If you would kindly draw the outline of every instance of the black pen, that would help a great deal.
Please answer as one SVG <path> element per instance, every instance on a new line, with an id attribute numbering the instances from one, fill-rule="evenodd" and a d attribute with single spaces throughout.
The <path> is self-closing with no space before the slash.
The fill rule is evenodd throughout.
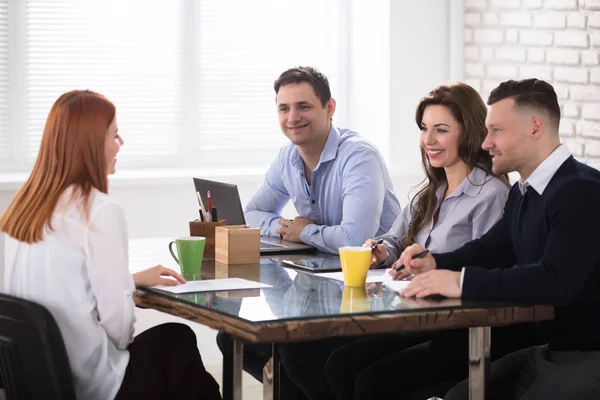
<path id="1" fill-rule="evenodd" d="M 415 255 L 413 258 L 413 259 L 418 258 L 422 258 L 426 256 L 426 255 L 430 253 L 430 250 L 428 249 L 424 251 Z M 404 265 L 402 264 L 395 269 L 395 272 L 400 272 L 403 268 L 404 270 Z"/>
<path id="2" fill-rule="evenodd" d="M 384 240 L 383 239 L 379 239 L 375 244 L 371 246 L 372 251 L 375 251 L 377 246 L 378 245 L 382 244 Z"/>

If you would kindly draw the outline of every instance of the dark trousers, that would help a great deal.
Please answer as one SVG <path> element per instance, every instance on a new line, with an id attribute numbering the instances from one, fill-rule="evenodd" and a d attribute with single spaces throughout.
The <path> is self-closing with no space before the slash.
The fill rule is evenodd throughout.
<path id="1" fill-rule="evenodd" d="M 327 381 L 336 399 L 361 399 L 383 398 L 393 388 L 395 399 L 402 400 L 417 400 L 436 396 L 443 397 L 446 391 L 468 375 L 468 330 L 462 329 L 425 333 L 404 333 L 392 335 L 382 335 L 358 340 L 334 351 L 329 358 L 325 368 Z M 513 351 L 535 344 L 533 327 L 529 325 L 516 325 L 511 327 L 495 328 L 492 334 L 491 359 L 497 359 Z M 402 385 L 396 385 L 400 380 Z"/>
<path id="2" fill-rule="evenodd" d="M 197 347 L 196 337 L 194 333 L 187 325 L 175 323 L 166 323 L 147 330 L 136 336 L 128 348 L 130 355 L 130 360 L 120 389 L 114 400 L 137 399 L 155 400 L 162 399 L 192 399 L 213 400 L 222 399 L 217 382 L 205 369 Z"/>
<path id="3" fill-rule="evenodd" d="M 265 365 L 272 356 L 272 344 L 244 344 L 243 353 L 243 370 L 262 383 L 263 377 L 263 369 Z M 282 400 L 308 400 L 304 393 L 288 376 L 282 364 L 280 371 L 280 391 Z M 231 355 L 227 353 L 231 347 L 232 340 L 230 336 L 220 331 L 217 335 L 217 344 L 219 348 L 224 356 Z"/>
<path id="4" fill-rule="evenodd" d="M 555 351 L 549 350 L 547 345 L 524 349 L 510 354 L 492 364 L 486 399 L 497 400 L 542 400 L 546 399 L 559 400 L 595 400 L 600 399 L 600 351 L 583 352 L 579 351 Z M 447 400 L 468 399 L 468 381 L 463 381 L 449 392 L 443 399 Z"/>
<path id="5" fill-rule="evenodd" d="M 334 395 L 329 386 L 325 373 L 325 365 L 330 355 L 337 349 L 356 340 L 355 338 L 347 338 L 334 338 L 322 340 L 305 342 L 287 343 L 279 345 L 279 349 L 280 361 L 292 381 L 301 388 L 309 399 L 314 400 L 326 400 L 335 399 Z"/>

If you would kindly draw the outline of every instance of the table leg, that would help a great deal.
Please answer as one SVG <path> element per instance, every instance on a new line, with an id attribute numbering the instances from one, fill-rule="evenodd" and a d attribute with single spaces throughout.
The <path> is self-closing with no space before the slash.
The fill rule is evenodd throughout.
<path id="1" fill-rule="evenodd" d="M 223 365 L 223 400 L 242 400 L 242 383 L 243 361 L 243 343 L 239 340 L 231 338 L 232 339 L 227 341 L 230 348 L 224 352 Z"/>
<path id="2" fill-rule="evenodd" d="M 485 400 L 486 386 L 490 371 L 490 363 L 491 327 L 476 327 L 474 328 L 469 328 L 469 400 Z"/>
<path id="3" fill-rule="evenodd" d="M 269 359 L 263 370 L 263 400 L 280 400 L 280 364 L 276 344 L 272 344 L 272 358 Z"/>

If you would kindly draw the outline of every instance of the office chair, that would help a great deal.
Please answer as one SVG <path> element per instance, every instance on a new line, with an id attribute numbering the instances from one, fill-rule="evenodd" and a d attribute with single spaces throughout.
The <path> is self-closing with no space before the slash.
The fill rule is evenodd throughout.
<path id="1" fill-rule="evenodd" d="M 53 317 L 47 309 L 36 303 L 0 293 L 0 384 L 4 389 L 6 400 L 24 400 L 35 399 L 56 400 L 76 400 L 75 396 L 70 367 L 61 333 Z"/>

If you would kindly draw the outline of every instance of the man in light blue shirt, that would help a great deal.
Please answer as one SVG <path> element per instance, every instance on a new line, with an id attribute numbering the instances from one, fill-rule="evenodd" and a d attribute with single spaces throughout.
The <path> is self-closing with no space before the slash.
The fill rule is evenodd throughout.
<path id="1" fill-rule="evenodd" d="M 292 142 L 283 147 L 267 172 L 264 182 L 248 203 L 244 213 L 247 221 L 252 227 L 260 227 L 262 235 L 279 236 L 288 241 L 303 242 L 326 252 L 337 253 L 339 247 L 352 245 L 359 246 L 368 238 L 385 233 L 389 230 L 400 212 L 400 205 L 394 193 L 392 184 L 385 163 L 376 148 L 353 131 L 332 126 L 332 118 L 337 104 L 331 96 L 328 79 L 313 67 L 296 67 L 283 72 L 275 83 L 276 100 L 281 130 Z M 281 218 L 280 212 L 291 199 L 299 215 L 292 220 Z"/>

